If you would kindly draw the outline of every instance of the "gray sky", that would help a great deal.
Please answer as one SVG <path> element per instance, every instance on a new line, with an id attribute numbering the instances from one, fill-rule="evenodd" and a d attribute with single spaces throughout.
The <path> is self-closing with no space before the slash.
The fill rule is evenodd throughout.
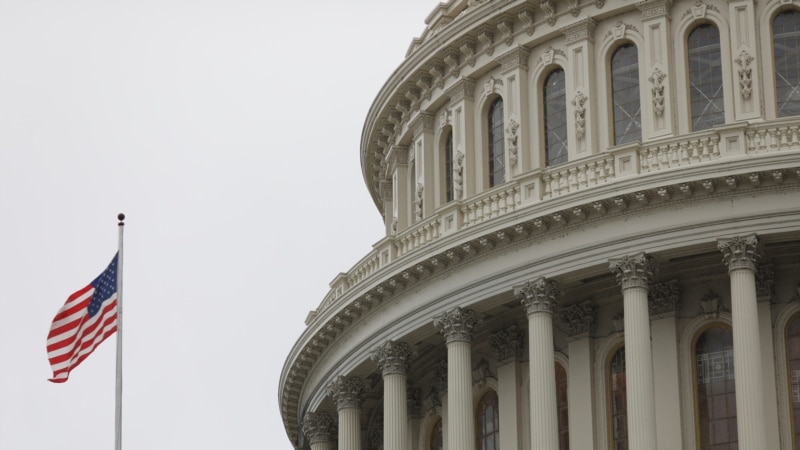
<path id="1" fill-rule="evenodd" d="M 364 116 L 381 86 L 403 58 L 412 38 L 419 35 L 436 0 L 271 1 L 267 0 L 0 0 L 0 303 L 0 450 L 46 449 L 105 450 L 113 448 L 115 340 L 106 341 L 61 385 L 51 384 L 44 342 L 52 319 L 69 294 L 87 284 L 105 268 L 117 247 L 116 213 L 127 213 L 124 268 L 125 336 L 124 449 L 291 449 L 276 406 L 278 377 L 286 355 L 301 332 L 306 313 L 318 305 L 336 274 L 353 266 L 382 235 L 382 225 L 361 178 L 358 153 Z"/>

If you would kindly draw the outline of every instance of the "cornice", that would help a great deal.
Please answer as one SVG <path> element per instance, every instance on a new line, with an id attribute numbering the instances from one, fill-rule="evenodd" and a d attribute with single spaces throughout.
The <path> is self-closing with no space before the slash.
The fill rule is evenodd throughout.
<path id="1" fill-rule="evenodd" d="M 760 192 L 783 191 L 797 191 L 800 187 L 800 164 L 795 160 L 794 167 L 780 162 L 781 170 L 766 167 L 759 171 L 752 171 L 759 166 L 751 160 L 738 161 L 738 170 L 721 171 L 712 164 L 703 171 L 701 177 L 689 176 L 690 168 L 685 169 L 684 177 L 675 178 L 674 174 L 645 175 L 593 189 L 594 194 L 577 203 L 556 199 L 561 208 L 543 208 L 539 205 L 538 213 L 532 213 L 529 207 L 508 215 L 499 229 L 497 220 L 490 225 L 473 227 L 421 252 L 414 253 L 415 257 L 404 258 L 368 276 L 343 297 L 336 300 L 337 305 L 322 306 L 317 317 L 303 333 L 288 358 L 281 375 L 280 402 L 285 425 L 290 435 L 298 429 L 292 418 L 296 418 L 299 398 L 305 378 L 318 359 L 337 337 L 366 314 L 397 295 L 419 286 L 435 276 L 455 270 L 478 259 L 534 239 L 545 239 L 549 235 L 563 233 L 569 229 L 585 227 L 594 221 L 631 214 L 635 216 L 646 210 L 733 196 L 748 196 Z M 569 217 L 573 219 L 570 223 L 558 224 L 556 216 Z M 775 180 L 768 185 L 764 180 Z M 740 182 L 729 183 L 732 178 Z M 646 203 L 641 199 L 654 199 Z"/>

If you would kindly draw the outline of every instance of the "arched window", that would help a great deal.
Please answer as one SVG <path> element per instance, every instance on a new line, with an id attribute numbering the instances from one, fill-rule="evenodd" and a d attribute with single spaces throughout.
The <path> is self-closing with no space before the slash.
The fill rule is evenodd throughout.
<path id="1" fill-rule="evenodd" d="M 738 448 L 733 357 L 733 342 L 731 330 L 722 324 L 708 329 L 699 336 L 694 347 L 696 377 L 695 382 L 697 397 L 697 422 L 699 433 L 699 450 L 734 450 Z"/>
<path id="2" fill-rule="evenodd" d="M 568 147 L 566 101 L 566 85 L 565 72 L 561 69 L 556 69 L 551 72 L 545 80 L 543 89 L 544 103 L 545 152 L 546 166 L 552 166 L 568 162 Z"/>
<path id="3" fill-rule="evenodd" d="M 777 15 L 773 21 L 773 43 L 776 84 L 777 117 L 782 117 L 800 115 L 800 12 L 793 10 L 787 10 Z"/>
<path id="4" fill-rule="evenodd" d="M 499 419 L 498 398 L 496 392 L 490 390 L 483 395 L 477 406 L 476 428 L 477 440 L 477 450 L 499 450 Z"/>
<path id="5" fill-rule="evenodd" d="M 637 141 L 641 141 L 641 105 L 639 91 L 639 75 L 637 47 L 629 43 L 621 46 L 615 51 L 611 59 L 611 79 L 614 125 L 614 139 L 615 145 L 619 145 Z"/>
<path id="6" fill-rule="evenodd" d="M 687 41 L 689 82 L 690 86 L 692 130 L 697 131 L 704 130 L 725 123 L 720 42 L 720 37 L 718 29 L 710 24 L 703 24 L 696 27 L 689 35 Z"/>
<path id="7" fill-rule="evenodd" d="M 446 137 L 444 152 L 445 170 L 445 198 L 446 202 L 450 202 L 454 200 L 453 167 L 453 135 L 451 130 Z"/>
<path id="8" fill-rule="evenodd" d="M 800 448 L 800 314 L 792 319 L 787 328 L 786 333 L 786 344 L 788 377 L 790 390 L 789 391 L 792 416 L 793 436 L 794 448 Z"/>
<path id="9" fill-rule="evenodd" d="M 442 421 L 440 417 L 434 426 L 431 431 L 429 442 L 429 450 L 443 450 L 443 436 Z"/>
<path id="10" fill-rule="evenodd" d="M 564 367 L 560 364 L 556 362 L 555 369 L 557 400 L 558 427 L 559 439 L 559 450 L 569 450 L 568 408 L 567 385 L 567 373 Z"/>
<path id="11" fill-rule="evenodd" d="M 488 154 L 489 160 L 489 183 L 490 187 L 496 186 L 505 182 L 504 139 L 503 104 L 502 98 L 497 98 L 490 106 L 488 114 L 489 144 L 489 150 Z"/>
<path id="12" fill-rule="evenodd" d="M 625 353 L 624 346 L 614 353 L 609 363 L 608 370 L 610 405 L 611 450 L 628 450 L 627 416 L 625 362 Z"/>

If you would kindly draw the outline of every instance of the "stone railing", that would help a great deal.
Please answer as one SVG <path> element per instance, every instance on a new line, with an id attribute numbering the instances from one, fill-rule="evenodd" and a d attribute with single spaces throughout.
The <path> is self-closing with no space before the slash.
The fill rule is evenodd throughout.
<path id="1" fill-rule="evenodd" d="M 711 161 L 720 158 L 720 136 L 715 131 L 700 135 L 694 135 L 687 139 L 685 135 L 678 139 L 672 140 L 653 145 L 647 145 L 639 150 L 639 164 L 640 173 L 647 173 Z"/>
<path id="2" fill-rule="evenodd" d="M 433 215 L 394 236 L 390 236 L 377 243 L 372 251 L 354 266 L 349 272 L 338 277 L 331 284 L 331 290 L 322 303 L 320 311 L 335 303 L 338 299 L 370 277 L 420 249 L 456 232 L 534 205 L 544 206 L 545 203 L 564 195 L 584 191 L 630 177 L 656 173 L 667 170 L 731 160 L 748 156 L 759 156 L 782 151 L 800 151 L 800 125 L 795 118 L 753 124 L 741 123 L 677 138 L 670 138 L 638 146 L 634 145 L 616 148 L 563 165 L 547 169 L 540 174 L 528 174 L 461 202 L 453 202 L 443 207 Z M 537 183 L 541 181 L 541 194 L 522 199 L 521 190 Z M 624 161 L 634 155 L 639 161 L 626 170 Z"/>
<path id="3" fill-rule="evenodd" d="M 606 154 L 602 154 L 563 165 L 554 167 L 546 171 L 542 178 L 544 185 L 543 200 L 554 198 L 568 193 L 590 188 L 610 181 L 615 177 L 614 162 L 614 157 Z"/>
<path id="4" fill-rule="evenodd" d="M 792 148 L 796 149 L 800 148 L 800 127 L 795 119 L 785 123 L 772 123 L 749 127 L 745 132 L 747 149 L 748 154 L 786 150 Z"/>
<path id="5" fill-rule="evenodd" d="M 414 251 L 439 238 L 441 233 L 441 220 L 438 216 L 434 216 L 411 226 L 411 227 L 395 237 L 394 248 L 395 246 L 395 256 L 400 257 Z"/>
<path id="6" fill-rule="evenodd" d="M 461 210 L 463 220 L 462 224 L 462 228 L 466 228 L 490 219 L 501 216 L 513 211 L 519 206 L 521 202 L 519 185 L 515 182 L 512 182 L 477 196 L 470 202 L 462 205 Z"/>

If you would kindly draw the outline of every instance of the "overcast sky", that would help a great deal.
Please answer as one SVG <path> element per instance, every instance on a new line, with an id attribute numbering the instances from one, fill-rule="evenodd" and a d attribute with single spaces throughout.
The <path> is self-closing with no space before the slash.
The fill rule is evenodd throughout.
<path id="1" fill-rule="evenodd" d="M 352 267 L 382 235 L 381 219 L 364 186 L 359 163 L 360 134 L 368 108 L 382 85 L 403 58 L 412 38 L 424 30 L 424 19 L 437 4 L 436 0 L 91 0 L 0 0 L 0 303 L 0 449 L 108 450 L 114 448 L 114 339 L 105 342 L 61 385 L 51 384 L 44 342 L 52 319 L 69 294 L 87 284 L 103 270 L 117 249 L 116 213 L 126 212 L 124 275 L 124 448 L 132 450 L 185 449 L 292 449 L 279 416 L 277 385 L 283 362 L 302 329 L 307 312 L 318 305 L 336 274 Z"/>

